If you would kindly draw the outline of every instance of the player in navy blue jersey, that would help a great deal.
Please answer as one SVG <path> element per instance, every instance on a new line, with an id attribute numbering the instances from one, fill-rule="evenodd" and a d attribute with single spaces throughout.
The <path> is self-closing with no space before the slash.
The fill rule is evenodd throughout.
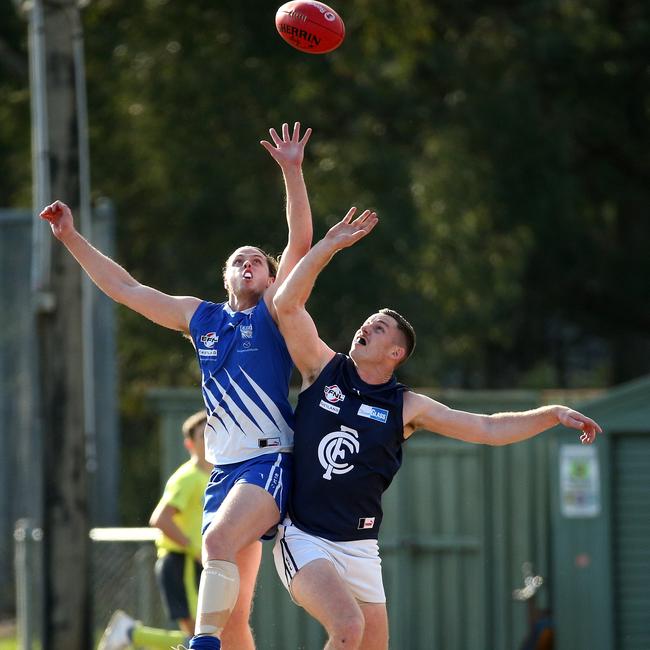
<path id="1" fill-rule="evenodd" d="M 276 540 L 274 554 L 277 572 L 294 600 L 322 623 L 329 635 L 326 650 L 385 650 L 388 646 L 388 623 L 377 539 L 382 516 L 381 498 L 402 463 L 402 444 L 414 431 L 423 429 L 468 442 L 503 445 L 527 439 L 558 424 L 579 430 L 582 443 L 592 443 L 601 429 L 595 421 L 565 406 L 547 406 L 525 412 L 482 415 L 453 410 L 396 382 L 394 370 L 411 355 L 416 343 L 414 329 L 399 313 L 385 308 L 369 317 L 356 332 L 348 355 L 336 353 L 320 339 L 316 326 L 304 307 L 317 277 L 335 253 L 367 235 L 377 223 L 376 213 L 366 210 L 354 221 L 354 207 L 296 266 L 274 298 L 281 331 L 303 380 L 295 415 L 294 460 L 294 486 L 289 498 L 289 511 Z"/>
<path id="2" fill-rule="evenodd" d="M 292 134 L 284 123 L 281 136 L 270 128 L 271 141 L 260 142 L 282 169 L 287 197 L 288 242 L 279 263 L 255 246 L 241 246 L 230 255 L 223 270 L 223 282 L 229 300 L 219 304 L 188 296 L 171 296 L 138 282 L 118 264 L 101 253 L 76 231 L 70 209 L 59 200 L 43 210 L 40 216 L 49 221 L 54 235 L 64 244 L 94 282 L 105 294 L 162 326 L 188 334 L 194 344 L 202 375 L 202 392 L 208 416 L 205 432 L 206 459 L 215 466 L 206 493 L 203 523 L 203 569 L 199 591 L 196 630 L 189 648 L 219 649 L 222 638 L 226 649 L 254 650 L 254 642 L 248 621 L 261 554 L 260 538 L 274 531 L 284 514 L 292 468 L 293 416 L 288 399 L 288 386 L 293 363 L 277 326 L 272 297 L 293 267 L 310 248 L 312 235 L 311 213 L 302 168 L 304 149 L 312 130 L 308 129 L 300 137 L 300 123 L 295 124 Z"/>

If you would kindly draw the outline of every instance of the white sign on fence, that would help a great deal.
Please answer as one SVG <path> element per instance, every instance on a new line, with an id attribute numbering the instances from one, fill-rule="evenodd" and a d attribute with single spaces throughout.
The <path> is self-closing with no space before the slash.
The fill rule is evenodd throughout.
<path id="1" fill-rule="evenodd" d="M 560 498 L 562 515 L 569 518 L 585 518 L 599 516 L 601 509 L 599 464 L 596 447 L 569 444 L 560 446 Z"/>

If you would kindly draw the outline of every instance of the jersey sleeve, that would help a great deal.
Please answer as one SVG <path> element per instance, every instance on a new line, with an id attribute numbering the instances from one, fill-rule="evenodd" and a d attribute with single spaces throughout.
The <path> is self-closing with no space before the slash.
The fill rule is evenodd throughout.
<path id="1" fill-rule="evenodd" d="M 193 341 L 196 341 L 196 334 L 199 328 L 202 321 L 205 317 L 206 312 L 213 304 L 206 301 L 202 301 L 199 305 L 190 319 L 189 326 L 189 332 L 191 337 Z"/>

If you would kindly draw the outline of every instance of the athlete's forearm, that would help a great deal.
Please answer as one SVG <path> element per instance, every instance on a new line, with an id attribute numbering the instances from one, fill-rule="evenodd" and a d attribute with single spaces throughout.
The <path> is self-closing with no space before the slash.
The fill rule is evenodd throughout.
<path id="1" fill-rule="evenodd" d="M 91 279 L 104 293 L 117 302 L 122 302 L 125 289 L 136 286 L 138 282 L 122 267 L 93 246 L 78 232 L 78 231 L 73 230 L 64 237 L 61 241 Z"/>
<path id="2" fill-rule="evenodd" d="M 286 213 L 289 235 L 287 249 L 287 253 L 292 253 L 301 256 L 305 254 L 311 246 L 313 234 L 312 217 L 307 190 L 301 167 L 293 166 L 283 170 L 287 203 L 286 208 Z"/>
<path id="3" fill-rule="evenodd" d="M 276 309 L 280 311 L 287 311 L 299 307 L 304 307 L 313 289 L 316 279 L 337 251 L 332 245 L 325 240 L 321 240 L 306 254 L 294 268 L 275 296 L 274 303 Z"/>
<path id="4" fill-rule="evenodd" d="M 533 410 L 511 413 L 499 413 L 488 416 L 488 444 L 497 445 L 504 445 L 528 439 L 559 424 L 558 409 L 565 408 L 560 406 L 545 406 Z"/>

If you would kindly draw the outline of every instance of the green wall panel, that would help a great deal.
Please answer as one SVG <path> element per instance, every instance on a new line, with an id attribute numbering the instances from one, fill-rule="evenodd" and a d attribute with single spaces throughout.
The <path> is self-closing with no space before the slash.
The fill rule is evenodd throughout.
<path id="1" fill-rule="evenodd" d="M 380 541 L 390 621 L 391 648 L 406 650 L 517 650 L 526 632 L 526 605 L 512 600 L 512 589 L 522 586 L 521 565 L 528 560 L 547 578 L 549 570 L 549 437 L 545 435 L 517 445 L 495 448 L 458 442 L 426 432 L 418 432 L 406 443 L 403 466 L 384 498 L 384 519 Z M 321 627 L 292 602 L 276 576 L 270 552 L 271 544 L 266 544 L 253 615 L 258 650 L 274 648 L 316 650 L 323 646 L 325 637 Z M 170 448 L 164 455 L 164 463 L 173 463 L 179 423 L 198 406 L 196 391 L 160 391 L 152 395 L 161 418 L 162 443 Z M 523 409 L 537 405 L 540 394 L 525 391 L 476 394 L 453 392 L 441 398 L 443 402 L 475 412 Z M 542 602 L 547 601 L 546 587 L 540 593 Z"/>
<path id="2" fill-rule="evenodd" d="M 621 650 L 647 650 L 650 645 L 650 435 L 622 435 L 616 437 L 613 447 L 613 510 L 615 617 L 616 649 Z"/>

